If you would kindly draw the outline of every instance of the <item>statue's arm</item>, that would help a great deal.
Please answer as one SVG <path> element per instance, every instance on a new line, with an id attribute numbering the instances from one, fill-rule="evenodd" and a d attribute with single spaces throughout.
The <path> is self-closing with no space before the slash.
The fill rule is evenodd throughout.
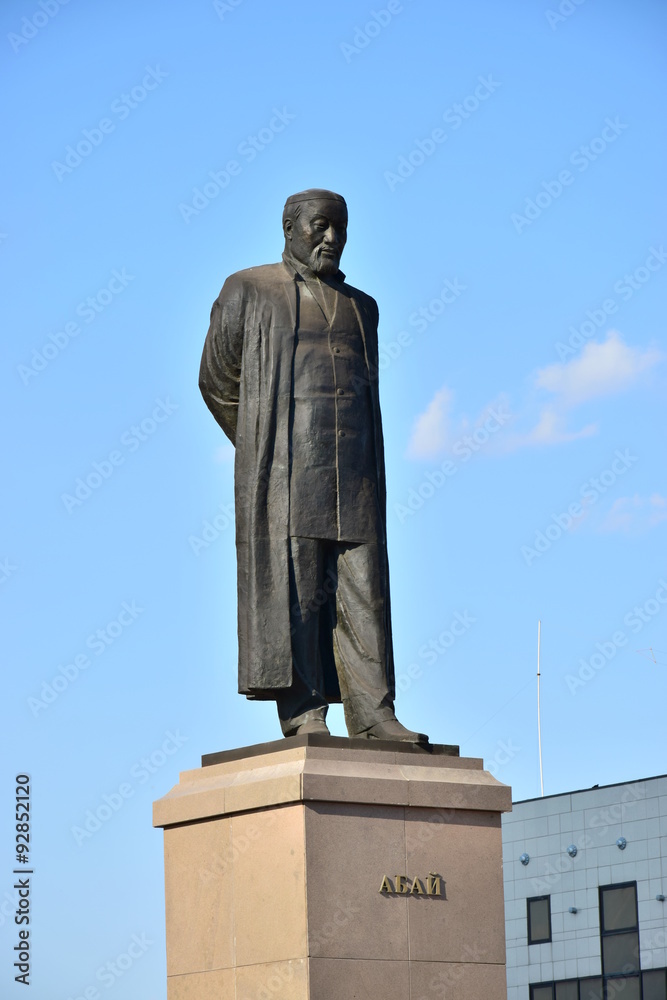
<path id="1" fill-rule="evenodd" d="M 242 284 L 233 275 L 226 281 L 218 298 L 213 304 L 209 329 L 205 343 L 200 367 L 199 386 L 206 404 L 229 439 L 235 444 L 237 425 L 244 328 L 244 296 Z"/>
<path id="2" fill-rule="evenodd" d="M 379 370 L 379 350 L 378 341 L 379 309 L 376 300 L 368 294 L 355 290 L 360 299 L 360 304 L 367 318 L 368 322 L 366 327 L 367 333 L 367 340 L 366 347 L 371 380 L 377 382 Z"/>

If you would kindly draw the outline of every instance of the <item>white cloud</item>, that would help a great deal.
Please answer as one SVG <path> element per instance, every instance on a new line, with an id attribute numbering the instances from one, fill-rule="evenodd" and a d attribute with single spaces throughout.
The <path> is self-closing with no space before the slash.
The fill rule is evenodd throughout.
<path id="1" fill-rule="evenodd" d="M 462 441 L 488 418 L 494 404 L 506 410 L 501 421 L 502 425 L 523 423 L 528 430 L 505 431 L 493 444 L 493 450 L 514 451 L 521 448 L 558 445 L 592 436 L 600 430 L 597 421 L 578 427 L 570 428 L 572 409 L 592 399 L 623 392 L 637 383 L 640 377 L 666 357 L 662 352 L 652 347 L 644 349 L 627 345 L 618 332 L 613 330 L 608 333 L 605 342 L 589 342 L 579 356 L 569 361 L 556 363 L 538 370 L 532 377 L 532 400 L 526 402 L 522 412 L 510 415 L 508 399 L 503 395 L 487 406 L 474 423 L 464 415 L 453 415 L 454 393 L 446 385 L 437 391 L 425 410 L 416 418 L 407 451 L 408 457 L 418 459 L 432 458 L 446 451 L 456 453 L 456 443 Z"/>
<path id="2" fill-rule="evenodd" d="M 515 450 L 520 447 L 558 444 L 575 440 L 593 435 L 599 430 L 596 423 L 589 424 L 578 430 L 572 431 L 567 430 L 565 426 L 565 417 L 553 406 L 545 406 L 541 412 L 536 425 L 532 430 L 524 434 L 516 434 L 506 440 L 506 450 Z"/>
<path id="3" fill-rule="evenodd" d="M 616 499 L 601 525 L 601 530 L 607 532 L 620 531 L 624 532 L 648 530 L 667 520 L 667 498 L 655 493 L 645 499 L 636 494 L 631 497 L 623 497 Z"/>
<path id="4" fill-rule="evenodd" d="M 578 429 L 571 430 L 568 426 L 570 410 L 592 399 L 621 392 L 631 388 L 642 374 L 664 359 L 665 355 L 655 348 L 642 349 L 628 346 L 617 331 L 609 331 L 605 342 L 589 342 L 579 356 L 567 362 L 555 363 L 537 371 L 533 380 L 533 388 L 549 394 L 550 398 L 542 404 L 536 423 L 531 430 L 508 437 L 505 442 L 506 450 L 515 450 L 522 447 L 560 444 L 593 435 L 598 431 L 598 423 L 590 423 Z"/>
<path id="5" fill-rule="evenodd" d="M 594 398 L 619 392 L 629 388 L 637 381 L 638 376 L 663 360 L 664 356 L 659 350 L 652 348 L 643 351 L 625 344 L 618 332 L 611 330 L 603 343 L 589 342 L 578 357 L 566 362 L 555 363 L 537 371 L 535 382 L 536 386 L 556 395 L 563 406 L 568 407 L 575 406 Z"/>
<path id="6" fill-rule="evenodd" d="M 408 456 L 417 459 L 432 457 L 444 451 L 451 439 L 451 411 L 453 400 L 453 392 L 445 385 L 437 392 L 424 412 L 417 417 L 414 423 L 412 435 L 408 447 Z"/>
<path id="7" fill-rule="evenodd" d="M 408 457 L 416 459 L 432 458 L 446 452 L 469 457 L 481 448 L 494 447 L 488 443 L 494 441 L 496 433 L 507 426 L 513 419 L 507 398 L 503 393 L 489 402 L 473 422 L 464 414 L 452 417 L 454 394 L 446 385 L 437 391 L 425 411 L 416 418 L 407 451 Z"/>

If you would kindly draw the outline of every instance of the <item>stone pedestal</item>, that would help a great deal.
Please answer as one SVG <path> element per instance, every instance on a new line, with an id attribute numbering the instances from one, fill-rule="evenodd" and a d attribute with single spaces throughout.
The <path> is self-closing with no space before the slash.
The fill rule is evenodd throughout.
<path id="1" fill-rule="evenodd" d="M 506 1000 L 504 925 L 500 814 L 511 809 L 511 790 L 484 771 L 481 760 L 458 757 L 456 748 L 435 747 L 429 754 L 412 746 L 309 736 L 204 757 L 203 768 L 183 773 L 177 786 L 154 805 L 154 826 L 164 827 L 168 986 L 168 1000 Z"/>

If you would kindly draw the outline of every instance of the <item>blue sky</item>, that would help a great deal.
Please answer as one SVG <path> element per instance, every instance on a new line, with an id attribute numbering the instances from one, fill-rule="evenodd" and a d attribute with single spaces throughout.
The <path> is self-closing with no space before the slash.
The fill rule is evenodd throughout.
<path id="1" fill-rule="evenodd" d="M 248 703 L 236 694 L 235 567 L 231 449 L 198 395 L 197 372 L 211 304 L 229 272 L 280 258 L 283 199 L 306 186 L 328 187 L 345 194 L 351 219 L 342 269 L 379 302 L 392 599 L 401 720 L 484 761 L 519 799 L 540 794 L 536 717 L 536 623 L 542 619 L 542 731 L 546 793 L 664 773 L 667 636 L 664 311 L 667 264 L 665 221 L 664 6 L 656 0 L 557 2 L 385 3 L 151 2 L 8 2 L 0 13 L 6 103 L 0 238 L 3 297 L 4 514 L 0 540 L 4 669 L 1 831 L 11 845 L 14 775 L 32 775 L 34 995 L 52 1000 L 73 1000 L 94 986 L 112 1000 L 165 1000 L 162 835 L 151 828 L 151 807 L 203 753 L 280 737 L 274 705 Z M 13 997 L 12 857 L 7 846 L 0 890 L 1 993 Z M 120 977 L 107 968 L 131 946 L 136 957 Z M 84 821 L 106 803 L 111 816 L 90 834 Z M 332 730 L 344 734 L 342 711 L 333 709 Z"/>

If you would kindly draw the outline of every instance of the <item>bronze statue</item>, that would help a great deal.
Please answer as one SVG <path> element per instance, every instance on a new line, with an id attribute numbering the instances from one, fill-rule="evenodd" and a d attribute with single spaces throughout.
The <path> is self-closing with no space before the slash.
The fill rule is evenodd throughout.
<path id="1" fill-rule="evenodd" d="M 276 700 L 283 734 L 328 733 L 325 720 L 329 702 L 343 702 L 349 736 L 427 743 L 427 736 L 406 730 L 394 715 L 394 679 L 386 534 L 386 495 L 383 446 L 378 390 L 378 306 L 373 298 L 346 283 L 338 264 L 347 238 L 347 206 L 340 194 L 313 188 L 288 197 L 283 214 L 285 245 L 282 262 L 243 270 L 228 277 L 213 307 L 201 365 L 199 384 L 207 406 L 235 447 L 235 496 L 238 585 L 239 691 L 250 698 Z"/>

